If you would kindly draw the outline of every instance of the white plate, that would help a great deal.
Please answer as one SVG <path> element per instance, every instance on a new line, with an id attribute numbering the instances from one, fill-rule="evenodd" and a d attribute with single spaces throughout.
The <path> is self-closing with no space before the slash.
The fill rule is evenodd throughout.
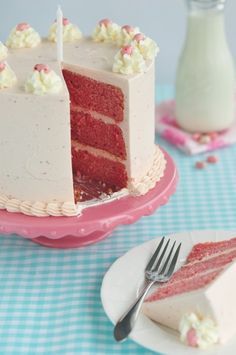
<path id="1" fill-rule="evenodd" d="M 101 290 L 101 297 L 104 309 L 113 324 L 118 320 L 129 305 L 136 297 L 143 282 L 143 270 L 148 260 L 159 242 L 160 238 L 157 238 L 132 249 L 114 263 L 104 277 Z M 181 343 L 178 336 L 178 333 L 154 323 L 141 313 L 134 329 L 129 337 L 139 344 L 151 350 L 170 355 L 198 355 L 202 354 L 213 355 L 236 355 L 236 337 L 224 345 L 217 345 L 206 351 L 188 347 Z M 234 232 L 226 231 L 195 231 L 177 234 L 171 236 L 174 240 L 182 241 L 182 249 L 180 255 L 178 268 L 183 262 L 190 251 L 193 245 L 199 242 L 214 241 L 229 239 L 235 236 Z"/>

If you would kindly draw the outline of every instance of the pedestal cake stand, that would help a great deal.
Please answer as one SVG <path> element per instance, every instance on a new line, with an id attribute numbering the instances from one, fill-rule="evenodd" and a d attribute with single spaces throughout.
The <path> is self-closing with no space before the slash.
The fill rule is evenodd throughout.
<path id="1" fill-rule="evenodd" d="M 16 234 L 31 240 L 36 243 L 49 247 L 58 248 L 75 248 L 80 247 L 100 241 L 109 235 L 118 226 L 122 224 L 131 224 L 135 222 L 140 218 L 151 214 L 158 208 L 168 202 L 169 198 L 175 191 L 177 183 L 177 171 L 174 163 L 171 157 L 162 149 L 167 163 L 164 175 L 154 188 L 145 195 L 136 197 L 130 196 L 126 196 L 114 201 L 85 209 L 80 216 L 72 217 L 43 217 L 43 218 L 27 216 L 19 213 L 10 213 L 6 211 L 0 211 L 0 234 Z"/>

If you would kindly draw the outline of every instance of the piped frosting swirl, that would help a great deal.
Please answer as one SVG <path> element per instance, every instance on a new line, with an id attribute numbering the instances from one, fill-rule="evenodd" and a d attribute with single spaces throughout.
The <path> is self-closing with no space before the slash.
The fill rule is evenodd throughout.
<path id="1" fill-rule="evenodd" d="M 7 47 L 12 48 L 32 48 L 38 46 L 41 41 L 40 35 L 27 23 L 20 23 L 12 29 L 8 38 L 6 42 Z"/>
<path id="2" fill-rule="evenodd" d="M 104 19 L 100 21 L 96 27 L 92 35 L 93 40 L 96 42 L 115 43 L 117 42 L 120 35 L 121 27 L 115 23 L 108 19 Z"/>
<path id="3" fill-rule="evenodd" d="M 6 58 L 8 54 L 8 49 L 0 40 L 0 61 Z"/>
<path id="4" fill-rule="evenodd" d="M 179 325 L 180 337 L 181 341 L 187 345 L 193 347 L 198 347 L 202 349 L 206 349 L 212 345 L 217 343 L 219 339 L 219 335 L 217 327 L 215 323 L 212 319 L 205 317 L 201 317 L 194 313 L 185 314 L 182 318 Z"/>
<path id="5" fill-rule="evenodd" d="M 10 88 L 14 86 L 16 84 L 17 80 L 16 76 L 14 72 L 7 63 L 8 62 L 2 61 L 0 63 L 0 89 Z"/>
<path id="6" fill-rule="evenodd" d="M 118 46 L 120 47 L 129 45 L 133 39 L 133 38 L 136 34 L 140 32 L 138 27 L 133 27 L 129 25 L 125 25 L 123 26 L 122 26 L 118 36 L 117 41 L 116 40 Z"/>
<path id="7" fill-rule="evenodd" d="M 133 37 L 132 44 L 132 45 L 139 49 L 140 52 L 145 60 L 152 60 L 157 54 L 159 50 L 159 49 L 156 43 L 151 38 L 147 37 L 145 37 L 142 33 L 138 33 Z"/>
<path id="8" fill-rule="evenodd" d="M 82 33 L 78 27 L 70 22 L 67 18 L 63 18 L 63 42 L 72 42 L 78 40 L 82 38 Z M 54 22 L 51 26 L 49 30 L 48 40 L 54 42 L 58 41 L 57 40 L 57 22 Z"/>
<path id="9" fill-rule="evenodd" d="M 62 79 L 52 70 L 46 65 L 42 64 L 36 64 L 35 66 L 32 74 L 30 74 L 26 82 L 25 83 L 25 91 L 29 93 L 32 93 L 37 95 L 54 94 L 58 93 L 62 88 Z"/>
<path id="10" fill-rule="evenodd" d="M 130 45 L 121 48 L 114 58 L 113 69 L 112 67 L 113 72 L 118 73 L 124 74 L 126 75 L 138 73 L 142 73 L 146 71 L 146 65 L 145 61 L 143 57 L 138 49 Z"/>

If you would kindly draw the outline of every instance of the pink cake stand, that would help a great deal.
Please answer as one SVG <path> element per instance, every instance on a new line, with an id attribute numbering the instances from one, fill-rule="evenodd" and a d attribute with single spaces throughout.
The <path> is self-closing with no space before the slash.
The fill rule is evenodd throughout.
<path id="1" fill-rule="evenodd" d="M 98 206 L 89 208 L 83 211 L 82 215 L 75 217 L 45 217 L 41 218 L 28 216 L 22 214 L 0 211 L 0 234 L 17 234 L 34 242 L 48 247 L 59 248 L 74 248 L 83 246 L 97 242 L 105 238 L 118 226 L 122 224 L 129 224 L 133 223 L 143 216 L 149 215 L 162 205 L 166 204 L 169 198 L 175 191 L 177 183 L 177 173 L 175 165 L 171 157 L 163 150 L 167 163 L 165 174 L 152 190 L 142 196 L 135 197 L 127 196 L 115 201 Z"/>

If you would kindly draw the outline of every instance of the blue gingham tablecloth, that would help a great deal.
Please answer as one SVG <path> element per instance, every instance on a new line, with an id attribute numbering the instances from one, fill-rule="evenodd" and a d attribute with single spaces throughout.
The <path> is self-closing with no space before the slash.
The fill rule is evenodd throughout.
<path id="1" fill-rule="evenodd" d="M 170 199 L 169 203 L 158 210 L 151 216 L 143 218 L 135 224 L 117 228 L 109 238 L 97 244 L 80 249 L 68 250 L 55 250 L 42 247 L 15 235 L 9 236 L 0 236 L 0 354 L 126 354 L 153 354 L 130 340 L 121 344 L 116 344 L 112 337 L 113 327 L 103 310 L 100 298 L 100 288 L 104 274 L 112 263 L 120 256 L 133 247 L 157 236 L 177 232 L 198 229 L 221 229 L 236 230 L 236 145 L 217 152 L 221 162 L 202 171 L 194 169 L 194 162 L 200 157 L 187 157 L 163 141 L 158 141 L 171 155 L 175 161 L 179 172 L 180 178 L 176 194 Z M 159 88 L 157 96 L 158 101 L 169 98 L 173 96 L 173 86 L 164 86 Z"/>

